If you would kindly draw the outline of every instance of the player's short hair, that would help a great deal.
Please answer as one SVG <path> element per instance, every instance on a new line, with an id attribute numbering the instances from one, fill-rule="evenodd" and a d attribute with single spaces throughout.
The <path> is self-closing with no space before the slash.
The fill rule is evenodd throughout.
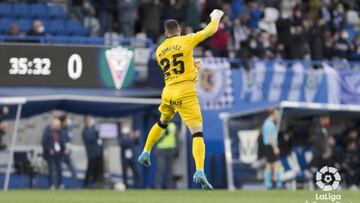
<path id="1" fill-rule="evenodd" d="M 177 20 L 172 19 L 168 19 L 170 20 L 165 21 L 164 26 L 165 31 L 169 33 L 170 34 L 174 34 L 179 30 L 180 26 Z"/>
<path id="2" fill-rule="evenodd" d="M 329 115 L 327 114 L 324 114 L 320 115 L 320 118 L 324 119 L 328 119 L 329 117 Z"/>

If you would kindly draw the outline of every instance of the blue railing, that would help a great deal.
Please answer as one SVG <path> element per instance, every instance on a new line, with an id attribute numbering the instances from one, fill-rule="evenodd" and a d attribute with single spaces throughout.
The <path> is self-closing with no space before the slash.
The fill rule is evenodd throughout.
<path id="1" fill-rule="evenodd" d="M 93 37 L 71 36 L 20 36 L 0 35 L 0 43 L 11 42 L 26 42 L 30 43 L 33 42 L 37 43 L 56 44 L 67 44 L 90 45 L 112 45 L 116 44 L 126 46 L 136 46 L 134 47 L 143 46 L 153 49 L 154 47 L 152 40 L 144 38 L 120 38 L 122 37 L 114 38 L 110 38 L 110 39 L 102 37 Z"/>

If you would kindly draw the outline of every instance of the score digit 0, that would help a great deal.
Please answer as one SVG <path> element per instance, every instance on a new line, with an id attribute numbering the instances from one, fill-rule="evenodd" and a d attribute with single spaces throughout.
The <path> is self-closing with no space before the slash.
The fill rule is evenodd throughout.
<path id="1" fill-rule="evenodd" d="M 67 68 L 68 70 L 68 75 L 71 79 L 76 80 L 80 78 L 82 74 L 82 60 L 79 54 L 73 54 L 69 57 L 68 62 Z"/>

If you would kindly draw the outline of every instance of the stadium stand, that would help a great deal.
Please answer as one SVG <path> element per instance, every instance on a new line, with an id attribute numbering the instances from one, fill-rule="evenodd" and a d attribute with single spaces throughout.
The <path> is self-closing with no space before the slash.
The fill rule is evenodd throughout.
<path id="1" fill-rule="evenodd" d="M 32 24 L 35 20 L 41 20 L 45 28 L 44 35 L 49 35 L 60 36 L 59 41 L 63 41 L 65 36 L 89 36 L 89 30 L 83 26 L 80 20 L 69 20 L 69 14 L 65 11 L 63 7 L 54 5 L 49 6 L 49 5 L 42 3 L 31 4 L 21 3 L 0 3 L 0 34 L 4 35 L 8 34 L 11 25 L 15 23 L 19 26 L 20 32 L 26 33 L 30 31 Z M 85 42 L 84 40 L 79 38 L 74 38 L 72 42 L 81 44 Z"/>

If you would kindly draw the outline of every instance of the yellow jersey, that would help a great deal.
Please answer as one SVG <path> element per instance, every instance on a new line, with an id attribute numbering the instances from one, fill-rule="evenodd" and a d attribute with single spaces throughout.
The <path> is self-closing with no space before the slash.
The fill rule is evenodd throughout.
<path id="1" fill-rule="evenodd" d="M 193 34 L 188 35 L 184 36 L 174 36 L 170 38 L 165 39 L 160 46 L 156 49 L 156 58 L 159 65 L 164 73 L 165 86 L 184 81 L 197 81 L 197 70 L 194 66 L 193 53 L 193 48 L 197 46 L 199 43 L 212 35 L 216 33 L 219 24 L 219 20 L 215 18 L 212 18 L 210 23 L 202 30 Z"/>

